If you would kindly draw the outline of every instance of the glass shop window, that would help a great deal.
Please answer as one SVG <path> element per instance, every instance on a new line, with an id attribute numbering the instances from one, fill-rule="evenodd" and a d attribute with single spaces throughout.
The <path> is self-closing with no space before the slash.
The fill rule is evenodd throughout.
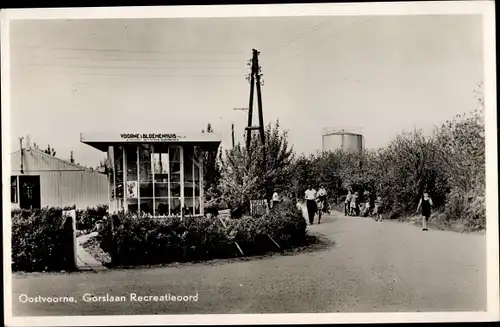
<path id="1" fill-rule="evenodd" d="M 195 173 L 194 177 L 194 181 L 195 187 L 194 186 L 195 191 L 194 195 L 195 199 L 195 214 L 201 214 L 200 201 L 201 203 L 201 186 L 200 175 L 201 169 L 195 163 L 194 168 L 194 173 Z"/>
<path id="2" fill-rule="evenodd" d="M 170 147 L 169 151 L 170 173 L 170 182 L 174 182 L 179 183 L 181 180 L 180 176 L 181 172 L 180 148 L 178 147 Z"/>
<path id="3" fill-rule="evenodd" d="M 115 170 L 113 166 L 114 160 L 114 150 L 115 150 L 113 146 L 109 146 L 108 151 L 108 167 L 109 177 L 110 195 L 111 199 L 115 199 L 115 193 L 116 195 L 115 188 Z"/>
<path id="4" fill-rule="evenodd" d="M 155 199 L 155 215 L 162 216 L 168 216 L 169 214 L 169 199 L 167 198 L 162 198 L 158 199 Z"/>
<path id="5" fill-rule="evenodd" d="M 140 210 L 141 212 L 146 214 L 153 215 L 153 199 L 143 199 L 141 196 L 140 203 Z"/>
<path id="6" fill-rule="evenodd" d="M 141 144 L 139 147 L 139 179 L 140 187 L 139 196 L 141 200 L 140 208 L 142 212 L 146 212 L 146 209 L 142 207 L 142 199 L 147 198 L 153 198 L 153 175 L 151 157 L 152 159 L 152 146 L 148 144 Z M 153 205 L 147 204 L 148 209 L 150 206 L 152 214 Z"/>
<path id="7" fill-rule="evenodd" d="M 124 195 L 124 180 L 123 159 L 123 147 L 121 146 L 119 147 L 115 147 L 115 155 L 114 153 L 115 158 L 114 165 L 115 163 L 116 177 L 116 197 L 119 199 L 123 199 Z"/>
<path id="8" fill-rule="evenodd" d="M 176 215 L 176 216 L 181 214 L 181 202 L 180 198 L 172 198 L 170 199 L 171 205 L 171 215 Z"/>
<path id="9" fill-rule="evenodd" d="M 138 191 L 137 168 L 137 146 L 133 145 L 126 146 L 127 175 L 127 189 L 126 189 L 129 208 L 131 212 L 135 206 L 137 212 L 137 201 L 134 203 L 133 199 L 138 199 Z"/>
<path id="10" fill-rule="evenodd" d="M 162 215 L 168 214 L 168 200 L 169 192 L 168 193 L 169 175 L 170 169 L 168 149 L 167 147 L 162 148 L 159 146 L 154 146 L 154 152 L 152 155 L 153 166 L 154 172 L 154 186 L 155 208 L 155 214 Z M 161 205 L 159 209 L 159 203 L 163 204 L 167 203 L 167 207 Z M 167 213 L 159 213 L 158 211 L 164 212 L 166 208 Z"/>

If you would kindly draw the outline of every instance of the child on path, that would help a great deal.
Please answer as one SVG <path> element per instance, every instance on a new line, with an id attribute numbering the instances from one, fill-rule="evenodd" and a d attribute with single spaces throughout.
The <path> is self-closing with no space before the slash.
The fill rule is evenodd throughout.
<path id="1" fill-rule="evenodd" d="M 321 208 L 324 214 L 328 212 L 327 203 L 327 192 L 324 186 L 325 185 L 321 185 L 317 193 L 317 195 Z"/>
<path id="2" fill-rule="evenodd" d="M 382 222 L 383 206 L 383 202 L 381 197 L 379 196 L 378 196 L 374 203 L 374 212 L 373 210 L 374 219 L 375 221 Z"/>
<path id="3" fill-rule="evenodd" d="M 428 231 L 428 221 L 430 217 L 431 213 L 431 208 L 433 205 L 432 199 L 430 197 L 428 192 L 424 192 L 422 198 L 421 198 L 417 207 L 417 215 L 419 211 L 421 208 L 422 220 L 422 230 L 424 231 Z"/>
<path id="4" fill-rule="evenodd" d="M 350 207 L 350 214 L 351 216 L 355 216 L 357 215 L 358 207 L 358 203 L 359 193 L 357 192 L 356 191 L 352 197 L 351 196 Z"/>
<path id="5" fill-rule="evenodd" d="M 345 206 L 344 204 L 345 210 L 345 216 L 348 216 L 350 213 L 350 204 L 352 197 L 351 190 L 349 190 L 345 200 Z"/>
<path id="6" fill-rule="evenodd" d="M 370 200 L 371 199 L 367 198 L 364 203 L 361 210 L 361 216 L 364 217 L 368 217 L 370 213 L 371 205 Z"/>

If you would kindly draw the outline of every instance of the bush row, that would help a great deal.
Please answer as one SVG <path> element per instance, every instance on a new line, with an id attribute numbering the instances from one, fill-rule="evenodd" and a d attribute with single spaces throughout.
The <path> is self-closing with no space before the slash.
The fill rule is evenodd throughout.
<path id="1" fill-rule="evenodd" d="M 240 255 L 236 246 L 235 241 L 246 255 L 256 255 L 279 250 L 270 238 L 271 237 L 278 243 L 282 250 L 304 244 L 306 225 L 301 213 L 291 204 L 284 204 L 279 208 L 259 218 L 246 217 L 236 220 L 225 220 L 226 227 L 218 219 L 202 217 L 185 217 L 182 221 L 178 218 L 161 219 L 145 217 L 135 217 L 131 215 L 122 213 L 118 214 L 113 222 L 114 228 L 114 239 L 111 234 L 111 218 L 102 236 L 101 245 L 102 249 L 110 254 L 114 265 L 140 265 L 227 258 Z"/>
<path id="2" fill-rule="evenodd" d="M 45 208 L 38 210 L 12 210 L 12 220 L 12 267 L 13 271 L 45 271 L 68 270 L 74 269 L 73 244 L 73 233 L 71 220 L 63 216 L 61 208 Z"/>
<path id="3" fill-rule="evenodd" d="M 80 231 L 87 231 L 91 230 L 95 227 L 97 222 L 101 221 L 104 217 L 108 215 L 108 205 L 98 205 L 94 207 L 88 207 L 85 209 L 76 209 L 76 229 Z M 62 210 L 70 210 L 75 207 L 66 207 Z"/>
<path id="4" fill-rule="evenodd" d="M 344 200 L 348 188 L 361 194 L 365 191 L 370 191 L 373 195 L 382 197 L 386 206 L 386 218 L 398 218 L 413 214 L 424 189 L 429 192 L 437 209 L 445 214 L 447 221 L 462 221 L 468 230 L 480 230 L 485 228 L 486 221 L 485 208 L 485 163 L 484 118 L 482 109 L 466 115 L 459 115 L 436 129 L 433 136 L 427 136 L 420 130 L 399 134 L 388 146 L 375 150 L 365 150 L 360 153 L 339 151 L 325 152 L 307 157 L 303 156 L 297 158 L 291 166 L 293 173 L 291 189 L 301 197 L 307 185 L 317 186 L 323 183 L 329 192 L 331 202 L 338 203 Z"/>
<path id="5" fill-rule="evenodd" d="M 476 110 L 456 116 L 435 128 L 432 135 L 416 128 L 412 131 L 399 133 L 390 143 L 378 149 L 365 149 L 361 151 L 325 151 L 310 155 L 297 155 L 288 143 L 287 132 L 278 125 L 266 127 L 264 148 L 258 138 L 253 139 L 249 147 L 238 143 L 220 157 L 216 168 L 220 170 L 220 177 L 217 183 L 219 192 L 214 192 L 216 177 L 207 192 L 216 193 L 215 197 L 227 203 L 233 211 L 248 211 L 250 200 L 269 199 L 275 190 L 282 196 L 290 193 L 303 200 L 305 189 L 310 185 L 316 188 L 321 184 L 325 185 L 330 197 L 329 202 L 336 206 L 344 201 L 348 188 L 361 195 L 368 190 L 373 197 L 381 196 L 384 202 L 386 218 L 402 218 L 413 215 L 424 190 L 429 192 L 435 205 L 434 210 L 444 214 L 448 220 L 462 223 L 470 230 L 484 229 L 486 224 L 485 207 L 485 140 L 484 107 L 481 84 L 476 91 L 478 102 Z"/>

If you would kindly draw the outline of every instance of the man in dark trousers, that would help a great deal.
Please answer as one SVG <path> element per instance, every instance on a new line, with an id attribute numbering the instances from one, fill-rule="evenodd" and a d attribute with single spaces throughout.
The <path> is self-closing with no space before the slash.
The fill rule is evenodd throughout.
<path id="1" fill-rule="evenodd" d="M 314 190 L 310 184 L 305 192 L 305 197 L 308 215 L 310 225 L 312 225 L 314 221 L 314 217 L 317 211 L 317 206 L 316 201 L 317 193 L 315 189 Z"/>
<path id="2" fill-rule="evenodd" d="M 430 198 L 429 193 L 425 191 L 422 198 L 421 198 L 417 207 L 417 215 L 419 211 L 421 208 L 422 220 L 422 230 L 424 231 L 428 231 L 428 221 L 430 217 L 431 213 L 431 209 L 433 205 L 432 199 Z"/>

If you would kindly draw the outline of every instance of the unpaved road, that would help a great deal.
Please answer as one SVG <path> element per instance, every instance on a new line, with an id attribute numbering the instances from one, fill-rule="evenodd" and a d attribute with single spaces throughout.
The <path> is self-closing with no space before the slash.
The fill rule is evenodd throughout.
<path id="1" fill-rule="evenodd" d="M 227 263 L 197 264 L 147 269 L 115 270 L 97 273 L 89 272 L 70 274 L 15 274 L 13 282 L 13 312 L 14 316 L 25 315 L 179 314 L 192 313 L 291 313 L 324 312 L 477 311 L 486 310 L 486 238 L 484 234 L 463 234 L 441 231 L 422 232 L 419 228 L 409 224 L 392 222 L 375 223 L 372 219 L 347 217 L 335 213 L 323 218 L 322 224 L 307 227 L 312 231 L 323 234 L 336 243 L 325 250 L 284 256 L 278 254 L 268 258 Z M 109 302 L 87 303 L 81 299 L 85 293 L 96 295 L 128 296 L 132 292 L 142 295 L 162 295 L 166 293 L 178 295 L 198 295 L 198 302 Z M 31 296 L 73 296 L 78 303 L 19 303 L 20 294 Z"/>

